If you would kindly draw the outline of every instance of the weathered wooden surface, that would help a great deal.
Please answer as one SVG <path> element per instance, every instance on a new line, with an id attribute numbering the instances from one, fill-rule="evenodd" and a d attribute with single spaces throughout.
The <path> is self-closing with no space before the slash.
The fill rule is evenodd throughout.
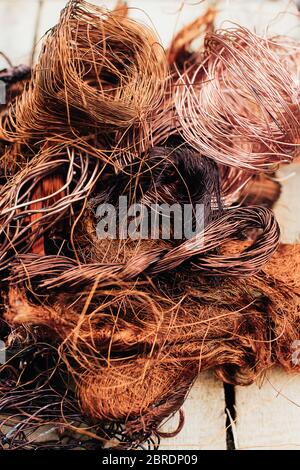
<path id="1" fill-rule="evenodd" d="M 14 64 L 25 63 L 30 63 L 35 32 L 38 9 L 39 5 L 37 0 L 0 0 L 0 50 L 6 54 Z M 6 62 L 0 55 L 0 68 L 3 68 L 7 66 Z"/>
<path id="2" fill-rule="evenodd" d="M 288 375 L 278 368 L 275 368 L 268 373 L 262 385 L 255 384 L 244 388 L 240 387 L 236 387 L 236 410 L 237 411 L 235 448 L 243 450 L 248 449 L 255 449 L 259 450 L 268 449 L 300 449 L 300 379 L 299 375 Z"/>
<path id="3" fill-rule="evenodd" d="M 194 385 L 184 406 L 185 425 L 182 431 L 175 437 L 162 440 L 160 449 L 165 450 L 177 448 L 180 449 L 199 449 L 204 450 L 213 449 L 222 450 L 226 449 L 226 431 L 225 427 L 226 419 L 225 412 L 224 391 L 222 386 L 214 377 L 211 372 L 201 374 Z M 164 426 L 163 430 L 171 432 L 175 430 L 178 424 L 178 414 Z"/>
<path id="4" fill-rule="evenodd" d="M 298 448 L 300 444 L 300 377 L 296 376 L 290 377 L 277 368 L 270 372 L 261 386 L 255 385 L 246 388 L 236 387 L 236 411 L 237 417 L 233 426 L 233 435 L 236 448 L 242 449 L 251 448 Z M 64 0 L 0 0 L 0 50 L 6 53 L 14 64 L 28 63 L 37 56 L 40 45 L 40 39 L 47 30 L 57 22 L 60 10 L 67 4 Z M 195 384 L 184 407 L 186 424 L 183 430 L 176 438 L 163 440 L 162 448 L 195 449 L 226 449 L 225 406 L 223 385 L 215 379 L 212 373 L 206 373 L 201 375 Z M 261 32 L 267 29 L 272 32 L 300 36 L 299 29 L 300 21 L 292 0 L 221 0 L 219 4 L 218 26 L 232 26 L 231 22 L 241 24 Z M 182 26 L 195 18 L 212 2 L 206 1 L 202 3 L 177 0 L 129 0 L 130 12 L 131 16 L 153 26 L 157 31 L 163 45 L 166 46 L 175 32 Z M 300 183 L 300 166 L 286 167 L 281 171 L 281 177 L 286 178 L 283 183 L 283 195 L 276 208 L 276 212 L 283 230 L 284 241 L 295 241 L 300 231 L 300 206 L 298 194 Z M 111 8 L 116 3 L 112 0 L 94 0 L 94 3 L 101 4 Z M 175 417 L 165 425 L 165 430 L 173 430 L 176 426 L 178 417 Z M 6 66 L 5 60 L 0 57 L 0 68 Z M 289 176 L 295 171 L 297 176 Z"/>

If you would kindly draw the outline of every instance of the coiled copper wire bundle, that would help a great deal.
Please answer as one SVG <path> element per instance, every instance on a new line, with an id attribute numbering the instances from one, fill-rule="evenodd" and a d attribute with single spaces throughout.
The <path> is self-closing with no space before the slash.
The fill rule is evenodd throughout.
<path id="1" fill-rule="evenodd" d="M 287 54 L 278 39 L 264 39 L 245 29 L 219 31 L 207 34 L 201 64 L 193 67 L 179 76 L 176 104 L 184 138 L 201 153 L 223 164 L 254 172 L 272 169 L 276 163 L 290 162 L 297 153 L 299 134 L 299 112 L 295 93 L 297 93 L 297 78 L 292 67 L 288 72 L 286 63 L 280 56 Z"/>
<path id="2" fill-rule="evenodd" d="M 101 142 L 101 134 L 105 133 L 110 149 L 114 148 L 117 155 L 127 150 L 127 143 L 119 144 L 129 132 L 134 133 L 129 150 L 133 151 L 138 144 L 145 146 L 144 139 L 149 139 L 149 117 L 162 101 L 167 71 L 164 51 L 159 44 L 154 32 L 121 14 L 90 5 L 84 1 L 78 2 L 74 0 L 69 2 L 62 13 L 59 24 L 48 33 L 28 90 L 20 97 L 15 106 L 2 121 L 1 132 L 7 140 L 20 141 L 50 137 L 61 139 L 77 139 L 93 141 L 94 155 L 101 158 L 101 149 L 105 152 L 105 142 Z M 100 134 L 100 141 L 95 146 L 95 140 Z M 45 133 L 45 121 L 49 130 Z"/>

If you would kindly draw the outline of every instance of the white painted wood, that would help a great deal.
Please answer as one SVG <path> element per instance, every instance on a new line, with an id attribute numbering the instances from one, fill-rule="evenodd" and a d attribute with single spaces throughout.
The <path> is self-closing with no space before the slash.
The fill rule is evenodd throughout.
<path id="1" fill-rule="evenodd" d="M 275 34 L 287 35 L 300 38 L 300 24 L 298 12 L 294 2 L 291 0 L 253 0 L 249 1 L 239 0 L 223 0 L 218 3 L 219 12 L 216 23 L 217 27 L 231 27 L 237 24 L 248 28 L 260 34 L 266 34 L 270 35 Z"/>
<path id="2" fill-rule="evenodd" d="M 0 50 L 6 54 L 14 64 L 29 63 L 30 61 L 35 29 L 37 10 L 38 12 L 38 4 L 37 0 L 0 0 Z M 7 63 L 0 56 L 0 69 L 6 67 Z"/>
<path id="3" fill-rule="evenodd" d="M 300 379 L 299 375 L 289 375 L 277 368 L 268 373 L 261 388 L 257 383 L 245 388 L 240 387 L 236 387 L 236 408 L 237 412 L 236 431 L 236 448 L 242 450 L 256 449 L 260 450 L 267 449 L 288 449 L 295 450 L 300 449 Z"/>
<path id="4" fill-rule="evenodd" d="M 182 431 L 175 437 L 162 440 L 160 448 L 162 450 L 176 449 L 193 450 L 207 450 L 211 449 L 218 450 L 222 450 L 226 449 L 226 432 L 225 425 L 226 421 L 224 397 L 224 391 L 221 383 L 217 381 L 211 372 L 205 372 L 200 375 L 193 387 L 183 408 L 185 416 L 185 425 Z M 164 431 L 172 431 L 177 428 L 178 420 L 178 416 L 176 416 L 167 422 L 163 428 Z"/>

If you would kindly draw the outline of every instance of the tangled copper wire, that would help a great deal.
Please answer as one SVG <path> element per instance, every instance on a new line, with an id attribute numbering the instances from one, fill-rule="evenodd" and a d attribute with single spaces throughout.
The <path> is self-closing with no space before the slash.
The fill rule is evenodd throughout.
<path id="1" fill-rule="evenodd" d="M 251 171 L 269 170 L 277 163 L 290 162 L 298 152 L 299 128 L 299 112 L 297 98 L 297 75 L 291 67 L 288 71 L 283 57 L 288 54 L 281 45 L 279 39 L 269 39 L 261 38 L 245 29 L 240 28 L 235 30 L 218 31 L 206 34 L 201 64 L 196 66 L 192 65 L 184 74 L 180 74 L 177 89 L 176 104 L 184 138 L 203 154 L 223 164 Z"/>
<path id="2" fill-rule="evenodd" d="M 213 368 L 218 378 L 228 383 L 246 385 L 260 377 L 275 363 L 292 372 L 290 344 L 299 337 L 300 277 L 300 246 L 281 245 L 279 227 L 271 208 L 280 195 L 280 185 L 272 178 L 278 165 L 292 160 L 298 154 L 299 108 L 296 65 L 298 45 L 282 38 L 261 38 L 245 29 L 214 31 L 214 9 L 184 28 L 174 39 L 168 51 L 164 51 L 152 30 L 128 18 L 128 7 L 121 1 L 112 12 L 80 0 L 69 0 L 57 25 L 48 32 L 37 64 L 29 76 L 19 78 L 18 92 L 10 93 L 7 105 L 0 112 L 0 273 L 0 337 L 4 339 L 11 357 L 0 369 L 0 440 L 3 448 L 17 449 L 64 448 L 95 448 L 112 445 L 122 448 L 156 447 L 164 436 L 161 424 L 178 410 L 180 414 L 178 433 L 184 424 L 182 405 L 199 372 Z M 101 204 L 116 204 L 120 195 L 151 209 L 153 204 L 204 206 L 203 229 L 190 238 L 158 237 L 144 239 L 100 238 L 97 233 L 97 207 Z M 203 40 L 196 52 L 190 46 L 200 33 Z"/>

